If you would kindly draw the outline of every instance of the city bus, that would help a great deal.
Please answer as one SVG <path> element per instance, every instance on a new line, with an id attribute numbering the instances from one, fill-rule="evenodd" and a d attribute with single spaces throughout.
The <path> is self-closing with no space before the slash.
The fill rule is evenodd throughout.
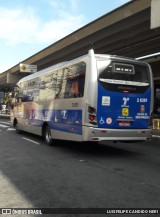
<path id="1" fill-rule="evenodd" d="M 16 128 L 17 133 L 25 131 L 42 136 L 47 144 L 52 145 L 57 140 L 69 140 L 82 142 L 89 141 L 97 142 L 102 141 L 144 141 L 150 139 L 152 135 L 151 116 L 153 108 L 153 79 L 150 66 L 146 63 L 134 59 L 104 54 L 95 54 L 93 49 L 90 49 L 88 53 L 75 59 L 57 64 L 22 78 L 17 84 L 14 93 L 14 102 L 11 114 L 11 120 L 12 126 Z"/>

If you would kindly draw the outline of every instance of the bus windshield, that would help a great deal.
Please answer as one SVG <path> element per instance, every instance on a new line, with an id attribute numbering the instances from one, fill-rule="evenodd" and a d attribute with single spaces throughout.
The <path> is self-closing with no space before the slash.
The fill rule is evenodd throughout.
<path id="1" fill-rule="evenodd" d="M 125 90 L 131 93 L 135 93 L 142 92 L 146 91 L 150 84 L 150 77 L 148 67 L 145 65 L 141 64 L 120 62 L 116 61 L 112 61 L 108 64 L 107 65 L 108 61 L 104 61 L 98 60 L 97 63 L 99 76 L 99 80 L 102 84 L 104 88 L 108 90 L 121 92 L 121 91 Z"/>

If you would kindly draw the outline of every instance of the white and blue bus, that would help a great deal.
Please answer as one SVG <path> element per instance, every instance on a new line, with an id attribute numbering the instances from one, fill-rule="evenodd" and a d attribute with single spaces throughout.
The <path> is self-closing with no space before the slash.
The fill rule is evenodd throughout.
<path id="1" fill-rule="evenodd" d="M 91 49 L 88 54 L 66 62 L 60 63 L 25 77 L 18 82 L 15 92 L 15 102 L 12 110 L 11 117 L 12 126 L 16 127 L 16 132 L 25 131 L 43 136 L 47 144 L 53 144 L 54 139 L 78 141 L 100 141 L 104 140 L 119 141 L 144 141 L 151 138 L 152 134 L 152 127 L 150 124 L 150 118 L 153 107 L 153 81 L 151 69 L 147 63 L 128 58 L 102 54 L 94 54 L 94 51 Z"/>

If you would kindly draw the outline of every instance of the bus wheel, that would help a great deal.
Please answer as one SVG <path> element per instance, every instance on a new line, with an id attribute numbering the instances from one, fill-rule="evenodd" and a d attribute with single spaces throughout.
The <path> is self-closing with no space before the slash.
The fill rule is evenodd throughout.
<path id="1" fill-rule="evenodd" d="M 16 127 L 16 132 L 17 134 L 21 134 L 22 131 L 18 128 L 18 123 L 16 123 L 15 129 Z"/>
<path id="2" fill-rule="evenodd" d="M 44 136 L 45 141 L 47 145 L 53 145 L 53 140 L 51 136 L 51 132 L 49 126 L 46 126 Z"/>

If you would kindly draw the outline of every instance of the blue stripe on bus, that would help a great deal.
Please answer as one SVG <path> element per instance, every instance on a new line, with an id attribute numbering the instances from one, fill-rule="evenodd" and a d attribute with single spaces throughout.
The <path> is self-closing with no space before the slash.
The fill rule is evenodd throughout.
<path id="1" fill-rule="evenodd" d="M 32 110 L 32 113 L 34 113 L 34 116 L 30 117 L 29 122 L 30 125 L 33 125 L 41 128 L 45 120 L 49 125 L 51 129 L 65 132 L 70 133 L 82 135 L 82 110 L 50 110 L 44 109 L 40 111 L 36 110 Z M 43 120 L 36 119 L 36 112 L 41 116 Z"/>

